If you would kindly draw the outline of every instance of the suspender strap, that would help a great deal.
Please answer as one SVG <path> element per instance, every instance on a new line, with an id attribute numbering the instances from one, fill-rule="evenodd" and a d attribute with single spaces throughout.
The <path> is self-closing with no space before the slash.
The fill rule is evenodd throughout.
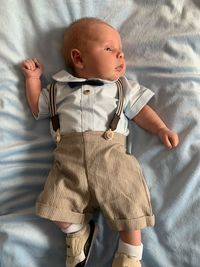
<path id="1" fill-rule="evenodd" d="M 49 105 L 51 117 L 52 125 L 54 131 L 56 132 L 60 127 L 60 125 L 58 115 L 56 111 L 56 99 L 57 89 L 55 83 L 53 83 L 50 85 L 49 98 L 49 104 L 51 105 Z"/>
<path id="2" fill-rule="evenodd" d="M 112 132 L 116 129 L 121 116 L 121 114 L 123 110 L 123 104 L 124 100 L 123 91 L 123 86 L 121 81 L 120 79 L 116 81 L 116 83 L 118 91 L 118 99 L 119 99 L 116 111 L 113 117 L 109 126 L 110 128 L 106 131 L 104 133 L 104 138 L 107 140 L 111 140 L 113 138 L 114 132 Z"/>
<path id="3" fill-rule="evenodd" d="M 117 127 L 118 123 L 120 119 L 121 114 L 123 110 L 123 103 L 124 99 L 123 94 L 123 86 L 121 80 L 118 80 L 116 83 L 118 90 L 118 98 L 119 100 L 116 111 L 110 124 L 110 126 L 109 124 L 111 130 L 114 131 Z"/>
<path id="4" fill-rule="evenodd" d="M 123 91 L 123 86 L 121 80 L 119 79 L 116 83 L 118 91 L 118 99 L 119 99 L 116 111 L 113 117 L 109 126 L 109 128 L 104 134 L 104 138 L 108 140 L 111 139 L 112 139 L 114 133 L 112 132 L 116 129 L 121 116 L 121 114 L 123 110 L 123 104 L 124 100 Z M 56 133 L 56 142 L 59 142 L 60 140 L 60 126 L 59 119 L 56 108 L 56 96 L 57 92 L 56 83 L 54 82 L 50 85 L 49 96 L 49 107 L 51 116 L 51 120 L 53 129 Z"/>
<path id="5" fill-rule="evenodd" d="M 49 108 L 51 116 L 51 120 L 53 129 L 56 133 L 56 142 L 59 142 L 60 140 L 60 127 L 59 118 L 57 113 L 56 104 L 56 96 L 57 92 L 56 83 L 54 82 L 50 85 L 49 96 Z"/>

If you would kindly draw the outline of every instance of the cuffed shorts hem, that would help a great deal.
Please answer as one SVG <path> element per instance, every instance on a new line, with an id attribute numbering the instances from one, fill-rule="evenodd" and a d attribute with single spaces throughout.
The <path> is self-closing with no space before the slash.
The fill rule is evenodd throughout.
<path id="1" fill-rule="evenodd" d="M 154 226 L 155 222 L 155 218 L 154 215 L 150 215 L 152 216 L 144 216 L 139 218 L 129 219 L 107 220 L 107 222 L 111 229 L 118 231 L 122 231 L 126 230 L 129 231 L 134 230 L 138 230 L 142 229 L 146 227 L 150 227 Z"/>
<path id="2" fill-rule="evenodd" d="M 45 204 L 38 202 L 36 204 L 36 215 L 43 218 L 48 219 L 52 221 L 57 221 L 69 223 L 86 224 L 88 223 L 92 216 L 92 214 L 88 213 L 83 213 L 85 214 L 78 213 L 64 209 L 62 207 L 62 210 L 58 208 L 53 206 L 49 206 Z"/>

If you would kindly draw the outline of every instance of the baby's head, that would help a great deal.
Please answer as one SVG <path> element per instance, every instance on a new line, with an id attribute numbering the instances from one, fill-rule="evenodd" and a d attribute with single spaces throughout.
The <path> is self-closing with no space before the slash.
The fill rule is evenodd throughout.
<path id="1" fill-rule="evenodd" d="M 98 78 L 108 80 L 116 80 L 124 75 L 126 66 L 122 49 L 121 39 L 118 31 L 111 26 L 105 22 L 97 18 L 82 18 L 72 23 L 67 29 L 65 33 L 64 40 L 64 56 L 67 66 L 71 68 L 75 76 L 85 78 Z"/>

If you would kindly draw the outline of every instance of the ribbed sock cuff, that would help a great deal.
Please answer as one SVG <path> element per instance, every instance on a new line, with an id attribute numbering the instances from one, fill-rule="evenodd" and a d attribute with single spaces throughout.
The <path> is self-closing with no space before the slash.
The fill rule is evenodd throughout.
<path id="1" fill-rule="evenodd" d="M 74 233 L 80 231 L 82 229 L 84 225 L 82 224 L 71 224 L 69 227 L 64 229 L 62 227 L 61 231 L 67 234 L 68 234 Z"/>
<path id="2" fill-rule="evenodd" d="M 130 256 L 135 257 L 136 257 L 140 260 L 142 259 L 143 247 L 143 246 L 142 242 L 140 246 L 136 246 L 123 242 L 120 238 L 118 246 L 118 252 L 123 253 Z"/>

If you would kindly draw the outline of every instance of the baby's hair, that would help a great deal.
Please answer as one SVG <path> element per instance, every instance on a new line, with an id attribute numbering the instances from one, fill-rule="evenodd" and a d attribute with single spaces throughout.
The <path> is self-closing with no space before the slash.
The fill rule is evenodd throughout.
<path id="1" fill-rule="evenodd" d="M 84 46 L 84 40 L 87 40 L 89 37 L 88 27 L 92 24 L 104 24 L 113 28 L 113 27 L 104 21 L 98 18 L 92 17 L 85 17 L 77 20 L 71 23 L 67 28 L 64 35 L 64 43 L 63 52 L 66 65 L 72 69 L 73 69 L 73 63 L 71 59 L 71 50 L 74 48 L 79 49 Z"/>

